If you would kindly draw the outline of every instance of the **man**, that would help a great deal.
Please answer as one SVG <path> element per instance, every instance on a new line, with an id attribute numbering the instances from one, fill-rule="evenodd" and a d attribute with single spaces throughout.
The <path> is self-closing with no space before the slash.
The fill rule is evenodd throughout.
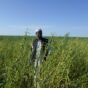
<path id="1" fill-rule="evenodd" d="M 49 51 L 48 48 L 48 39 L 42 37 L 42 31 L 43 30 L 39 29 L 37 30 L 36 31 L 36 37 L 33 42 L 32 47 L 31 60 L 31 62 L 34 62 L 36 58 L 42 56 L 41 62 L 42 61 L 46 61 L 46 57 L 47 57 Z"/>
<path id="2" fill-rule="evenodd" d="M 35 72 L 34 81 L 34 85 L 36 88 L 40 88 L 39 82 L 40 74 L 40 65 L 44 62 L 42 61 L 46 61 L 47 56 L 49 52 L 48 47 L 48 39 L 44 38 L 43 38 L 42 34 L 42 30 L 41 29 L 37 29 L 39 30 L 36 30 L 36 38 L 33 42 L 32 47 L 31 62 L 32 63 L 34 64 L 34 71 L 35 69 L 34 74 Z"/>

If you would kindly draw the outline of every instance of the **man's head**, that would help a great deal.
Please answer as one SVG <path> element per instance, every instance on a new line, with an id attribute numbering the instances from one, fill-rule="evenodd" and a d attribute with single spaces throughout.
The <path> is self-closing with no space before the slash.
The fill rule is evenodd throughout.
<path id="1" fill-rule="evenodd" d="M 36 29 L 36 35 L 37 39 L 41 39 L 42 37 L 42 29 L 38 29 L 37 31 Z"/>

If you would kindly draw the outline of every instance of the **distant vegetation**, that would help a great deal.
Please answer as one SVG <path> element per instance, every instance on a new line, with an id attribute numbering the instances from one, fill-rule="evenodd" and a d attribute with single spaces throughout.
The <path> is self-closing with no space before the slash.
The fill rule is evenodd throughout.
<path id="1" fill-rule="evenodd" d="M 88 88 L 88 38 L 71 38 L 66 35 L 65 37 L 49 37 L 50 43 L 49 41 L 49 45 L 51 48 L 51 54 L 47 57 L 47 61 L 42 64 L 41 69 L 41 73 L 40 82 L 41 88 Z M 6 37 L 2 36 L 0 38 L 0 88 L 34 88 L 33 83 L 33 79 L 34 73 L 32 65 L 29 64 L 31 45 L 33 38 L 34 37 L 27 36 L 19 37 L 13 36 L 15 37 L 10 36 Z"/>

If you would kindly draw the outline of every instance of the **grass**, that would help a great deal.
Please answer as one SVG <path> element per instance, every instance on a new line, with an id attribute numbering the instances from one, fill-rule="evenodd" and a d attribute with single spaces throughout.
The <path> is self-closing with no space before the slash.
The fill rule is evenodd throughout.
<path id="1" fill-rule="evenodd" d="M 49 45 L 51 48 L 51 54 L 47 57 L 47 61 L 44 62 L 41 67 L 41 75 L 40 82 L 41 88 L 88 88 L 88 38 L 71 38 L 66 35 L 65 37 L 48 37 L 50 41 L 49 44 Z M 32 65 L 29 64 L 30 55 L 31 51 L 31 45 L 33 38 L 34 37 L 21 36 L 15 37 L 17 36 L 1 36 L 0 39 L 0 88 L 34 88 L 33 83 L 33 75 L 34 77 L 33 69 Z"/>

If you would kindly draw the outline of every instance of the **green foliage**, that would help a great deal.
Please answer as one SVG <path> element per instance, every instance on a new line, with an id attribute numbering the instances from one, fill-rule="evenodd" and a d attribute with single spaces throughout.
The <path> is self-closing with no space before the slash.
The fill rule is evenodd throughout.
<path id="1" fill-rule="evenodd" d="M 86 38 L 72 38 L 68 37 L 68 33 L 66 36 L 62 38 L 60 37 L 49 37 L 50 42 L 49 43 L 50 49 L 51 47 L 51 51 L 50 55 L 48 55 L 47 59 L 41 66 L 41 71 L 40 84 L 41 88 L 88 88 L 88 39 Z M 32 37 L 24 36 L 22 37 L 0 37 L 0 88 L 34 88 L 33 82 L 34 72 L 33 66 L 29 63 L 30 60 L 31 46 L 33 38 Z"/>

